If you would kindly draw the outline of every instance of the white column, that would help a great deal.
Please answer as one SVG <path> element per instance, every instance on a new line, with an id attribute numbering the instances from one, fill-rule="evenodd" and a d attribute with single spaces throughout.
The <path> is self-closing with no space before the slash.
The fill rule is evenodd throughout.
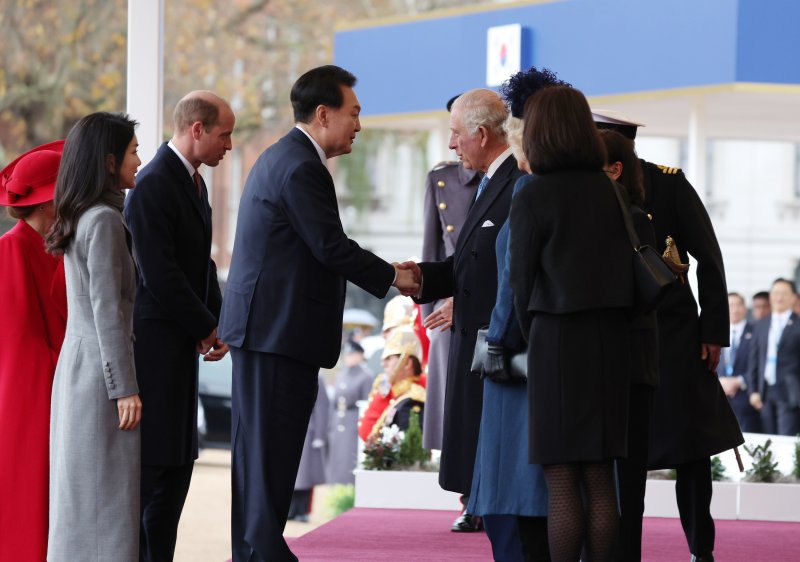
<path id="1" fill-rule="evenodd" d="M 127 84 L 127 113 L 139 123 L 137 134 L 139 145 L 139 153 L 143 166 L 151 160 L 162 141 L 163 127 L 163 40 L 164 0 L 128 0 Z"/>
<path id="2" fill-rule="evenodd" d="M 687 177 L 703 200 L 707 199 L 706 173 L 707 151 L 705 99 L 698 97 L 693 99 L 689 119 L 689 123 L 687 147 L 687 168 L 686 173 Z"/>

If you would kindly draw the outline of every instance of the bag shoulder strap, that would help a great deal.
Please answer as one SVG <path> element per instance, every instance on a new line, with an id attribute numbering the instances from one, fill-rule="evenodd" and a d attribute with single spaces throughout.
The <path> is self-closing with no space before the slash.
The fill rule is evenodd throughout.
<path id="1" fill-rule="evenodd" d="M 609 181 L 620 207 L 623 219 L 628 235 L 630 242 L 636 252 L 641 246 L 639 238 L 635 231 L 629 207 L 623 198 L 621 193 L 622 185 L 615 181 L 609 178 Z"/>

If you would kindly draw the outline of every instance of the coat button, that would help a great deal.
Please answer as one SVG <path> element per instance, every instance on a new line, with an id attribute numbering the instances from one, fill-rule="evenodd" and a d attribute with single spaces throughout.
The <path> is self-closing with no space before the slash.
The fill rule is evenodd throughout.
<path id="1" fill-rule="evenodd" d="M 439 180 L 437 183 L 438 187 L 442 188 L 445 187 L 445 181 L 443 180 Z"/>
<path id="2" fill-rule="evenodd" d="M 463 328 L 460 330 L 462 335 L 465 336 L 467 335 L 467 331 L 466 328 Z"/>
<path id="3" fill-rule="evenodd" d="M 473 250 L 469 253 L 474 257 L 477 257 L 477 251 Z"/>
<path id="4" fill-rule="evenodd" d="M 470 295 L 470 291 L 469 289 L 465 289 L 464 288 L 463 293 L 465 296 L 469 296 Z"/>
<path id="5" fill-rule="evenodd" d="M 438 206 L 440 210 L 446 210 L 447 208 L 447 204 L 444 202 L 440 202 Z"/>
<path id="6" fill-rule="evenodd" d="M 447 225 L 446 229 L 448 233 L 449 232 L 453 232 L 455 229 L 456 228 L 452 225 Z"/>

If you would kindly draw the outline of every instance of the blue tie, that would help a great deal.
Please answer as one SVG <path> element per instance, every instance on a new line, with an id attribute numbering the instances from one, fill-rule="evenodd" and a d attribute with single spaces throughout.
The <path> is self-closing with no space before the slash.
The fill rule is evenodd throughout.
<path id="1" fill-rule="evenodd" d="M 490 179 L 488 175 L 484 175 L 480 182 L 476 192 L 475 200 L 477 201 L 483 191 L 488 183 L 489 183 Z"/>

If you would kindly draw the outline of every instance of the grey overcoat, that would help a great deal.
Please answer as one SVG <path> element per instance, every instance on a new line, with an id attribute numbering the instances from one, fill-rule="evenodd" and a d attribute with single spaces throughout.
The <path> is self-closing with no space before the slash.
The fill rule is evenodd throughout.
<path id="1" fill-rule="evenodd" d="M 132 350 L 132 311 L 135 286 L 134 266 L 126 239 L 126 230 L 120 210 L 104 205 L 96 205 L 87 210 L 78 221 L 75 238 L 65 252 L 68 317 L 65 339 L 57 365 L 52 393 L 50 437 L 50 498 L 48 562 L 116 561 L 134 562 L 138 560 L 140 450 L 140 430 L 120 431 L 116 399 L 138 393 Z"/>

